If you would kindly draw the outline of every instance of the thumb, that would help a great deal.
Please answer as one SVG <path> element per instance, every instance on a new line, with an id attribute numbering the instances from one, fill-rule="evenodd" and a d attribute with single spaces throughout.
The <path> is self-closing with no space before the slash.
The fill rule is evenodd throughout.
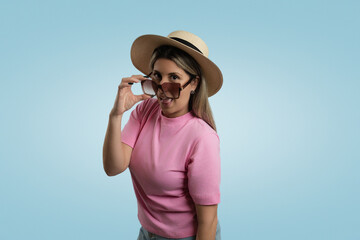
<path id="1" fill-rule="evenodd" d="M 138 101 L 145 100 L 153 97 L 150 96 L 145 94 L 141 94 L 143 95 L 137 95 L 137 99 Z"/>

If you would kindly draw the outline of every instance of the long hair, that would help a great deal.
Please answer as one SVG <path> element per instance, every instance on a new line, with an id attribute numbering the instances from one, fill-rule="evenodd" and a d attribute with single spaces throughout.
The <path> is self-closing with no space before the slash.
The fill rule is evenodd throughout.
<path id="1" fill-rule="evenodd" d="M 201 69 L 198 63 L 187 53 L 182 50 L 172 46 L 164 45 L 155 49 L 152 55 L 150 62 L 150 67 L 152 70 L 157 59 L 163 58 L 171 60 L 176 63 L 177 66 L 181 68 L 190 75 L 194 75 L 199 76 L 199 81 L 195 93 L 190 95 L 189 106 L 189 111 L 191 111 L 198 117 L 202 119 L 211 127 L 216 131 L 216 127 L 215 122 L 213 118 L 212 111 L 208 99 L 207 85 L 205 80 L 201 73 Z"/>

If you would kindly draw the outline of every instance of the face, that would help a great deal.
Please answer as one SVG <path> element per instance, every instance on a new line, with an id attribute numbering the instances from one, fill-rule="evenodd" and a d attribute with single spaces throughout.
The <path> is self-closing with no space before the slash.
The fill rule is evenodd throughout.
<path id="1" fill-rule="evenodd" d="M 187 113 L 188 111 L 190 95 L 191 90 L 195 90 L 197 85 L 198 80 L 196 77 L 193 81 L 182 90 L 180 91 L 180 95 L 178 99 L 168 99 L 160 89 L 158 90 L 157 94 L 157 98 L 162 110 L 163 114 L 167 117 L 172 118 L 181 116 Z M 184 70 L 176 65 L 172 60 L 160 58 L 155 62 L 152 74 L 152 79 L 158 84 L 162 84 L 166 82 L 180 83 L 182 87 L 188 80 L 189 82 L 190 77 Z"/>

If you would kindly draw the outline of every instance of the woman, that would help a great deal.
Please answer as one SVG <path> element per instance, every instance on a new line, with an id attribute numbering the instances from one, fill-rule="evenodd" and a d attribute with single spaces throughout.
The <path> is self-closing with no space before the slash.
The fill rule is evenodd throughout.
<path id="1" fill-rule="evenodd" d="M 116 175 L 129 168 L 138 204 L 138 216 L 141 226 L 138 239 L 194 239 L 201 240 L 220 239 L 220 226 L 217 216 L 217 206 L 220 202 L 220 157 L 219 140 L 208 99 L 222 87 L 222 74 L 218 67 L 207 58 L 208 52 L 206 44 L 194 34 L 184 31 L 176 31 L 165 37 L 154 35 L 143 35 L 135 40 L 131 49 L 131 58 L 134 66 L 147 76 L 135 75 L 124 78 L 119 86 L 114 106 L 109 116 L 109 123 L 104 143 L 103 156 L 104 171 L 110 176 Z M 123 113 L 132 108 L 138 101 L 142 101 L 131 113 L 129 120 L 121 132 L 121 121 Z M 135 96 L 130 90 L 133 83 L 141 83 L 144 94 Z"/>

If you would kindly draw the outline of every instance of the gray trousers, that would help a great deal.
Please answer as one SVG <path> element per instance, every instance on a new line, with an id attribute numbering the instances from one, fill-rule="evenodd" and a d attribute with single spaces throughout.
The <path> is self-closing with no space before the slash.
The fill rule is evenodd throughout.
<path id="1" fill-rule="evenodd" d="M 141 226 L 140 231 L 137 240 L 196 240 L 196 236 L 186 237 L 188 238 L 175 239 L 162 237 L 153 233 L 149 232 L 145 229 L 142 227 Z M 219 220 L 217 224 L 216 236 L 215 240 L 221 240 L 221 230 Z"/>

